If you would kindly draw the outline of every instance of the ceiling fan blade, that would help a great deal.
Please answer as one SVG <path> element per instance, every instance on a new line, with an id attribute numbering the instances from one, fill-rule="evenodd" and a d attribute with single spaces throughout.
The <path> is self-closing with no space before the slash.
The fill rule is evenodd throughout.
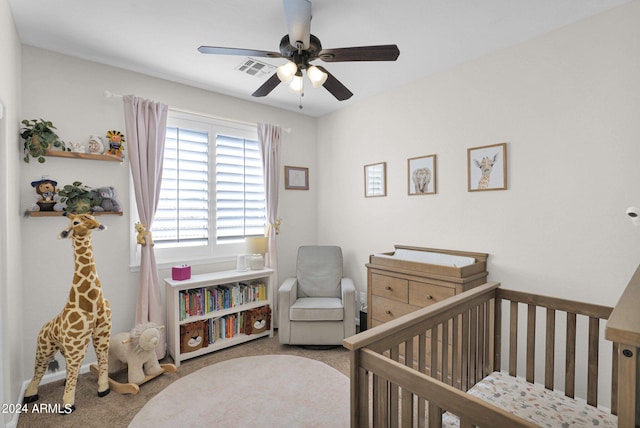
<path id="1" fill-rule="evenodd" d="M 326 62 L 368 61 L 395 61 L 398 57 L 400 53 L 397 45 L 379 45 L 377 46 L 369 46 L 342 48 L 330 49 L 323 49 L 319 54 L 319 58 Z"/>
<path id="2" fill-rule="evenodd" d="M 328 75 L 327 79 L 322 86 L 329 91 L 334 97 L 340 101 L 347 100 L 354 94 L 322 66 L 315 66 L 319 69 L 324 72 Z"/>
<path id="3" fill-rule="evenodd" d="M 283 4 L 287 26 L 289 38 L 292 46 L 297 47 L 296 42 L 302 42 L 304 50 L 308 49 L 310 44 L 311 1 L 307 0 L 283 0 Z"/>
<path id="4" fill-rule="evenodd" d="M 265 51 L 249 49 L 235 48 L 224 47 L 204 46 L 200 46 L 198 49 L 199 52 L 205 54 L 232 55 L 260 57 L 281 58 L 282 56 L 280 53 L 276 52 Z"/>
<path id="5" fill-rule="evenodd" d="M 269 79 L 252 94 L 253 97 L 263 97 L 269 94 L 280 83 L 280 79 L 278 78 L 277 74 L 273 74 Z"/>

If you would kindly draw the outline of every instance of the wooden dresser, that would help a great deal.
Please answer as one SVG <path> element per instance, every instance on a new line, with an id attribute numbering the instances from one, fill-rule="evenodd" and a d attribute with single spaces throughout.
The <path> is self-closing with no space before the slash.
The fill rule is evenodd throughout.
<path id="1" fill-rule="evenodd" d="M 485 283 L 488 273 L 486 269 L 486 261 L 489 254 L 396 245 L 394 252 L 371 255 L 367 265 L 368 275 L 368 287 L 367 291 L 368 305 L 368 328 L 384 323 L 472 288 Z M 407 260 L 391 257 L 399 250 L 405 250 L 426 252 L 473 258 L 475 262 L 469 265 L 461 267 L 448 266 Z"/>

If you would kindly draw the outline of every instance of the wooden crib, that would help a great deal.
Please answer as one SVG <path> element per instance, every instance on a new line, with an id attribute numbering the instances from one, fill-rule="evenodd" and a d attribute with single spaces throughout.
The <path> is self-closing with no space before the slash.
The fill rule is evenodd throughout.
<path id="1" fill-rule="evenodd" d="M 640 346 L 640 267 L 615 308 L 577 302 L 503 289 L 494 281 L 345 339 L 344 346 L 350 350 L 351 396 L 351 427 L 443 426 L 530 427 L 544 425 L 536 419 L 516 415 L 513 410 L 491 404 L 478 392 L 495 375 L 516 379 L 527 388 L 540 388 L 542 394 L 594 410 L 613 420 L 613 426 L 634 428 L 640 424 L 638 412 L 640 361 L 637 356 Z M 536 343 L 536 331 L 540 327 L 545 333 L 545 343 Z M 576 389 L 586 389 L 586 402 L 576 397 Z M 537 403 L 530 401 L 519 406 L 537 409 Z M 612 363 L 607 367 L 598 367 L 601 359 Z M 610 394 L 602 394 L 604 382 Z M 503 397 L 517 395 L 506 392 Z M 608 396 L 605 403 L 600 396 Z"/>

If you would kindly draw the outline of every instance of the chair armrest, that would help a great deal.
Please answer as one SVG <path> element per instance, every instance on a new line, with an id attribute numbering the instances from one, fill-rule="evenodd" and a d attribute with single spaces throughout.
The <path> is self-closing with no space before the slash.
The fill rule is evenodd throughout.
<path id="1" fill-rule="evenodd" d="M 290 308 L 297 299 L 297 278 L 287 278 L 281 285 L 278 290 L 277 296 L 278 302 L 278 332 L 280 343 L 289 343 L 290 333 Z"/>
<path id="2" fill-rule="evenodd" d="M 286 304 L 287 308 L 291 306 L 297 299 L 297 278 L 287 278 L 281 285 L 278 290 L 278 295 L 279 303 L 282 303 L 282 299 L 285 299 Z"/>
<path id="3" fill-rule="evenodd" d="M 344 309 L 345 338 L 356 334 L 356 328 L 355 324 L 356 314 L 356 289 L 353 280 L 350 278 L 342 278 L 341 283 L 341 290 Z"/>

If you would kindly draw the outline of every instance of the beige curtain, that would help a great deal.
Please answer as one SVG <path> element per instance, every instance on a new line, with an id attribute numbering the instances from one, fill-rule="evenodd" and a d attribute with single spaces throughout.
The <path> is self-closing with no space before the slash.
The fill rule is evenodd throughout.
<path id="1" fill-rule="evenodd" d="M 167 115 L 168 106 L 163 104 L 126 94 L 123 98 L 124 105 L 126 133 L 131 171 L 133 179 L 136 203 L 140 221 L 146 225 L 147 231 L 151 229 L 158 202 L 162 178 L 163 162 Z M 139 282 L 136 311 L 136 324 L 151 322 L 161 325 L 165 325 L 161 300 L 160 287 L 153 246 L 141 246 L 141 254 Z M 161 340 L 156 349 L 156 353 L 159 359 L 165 357 L 166 347 L 166 335 L 161 333 Z"/>
<path id="2" fill-rule="evenodd" d="M 272 277 L 272 292 L 273 300 L 272 317 L 274 321 L 274 326 L 277 326 L 277 290 L 279 286 L 277 270 L 277 258 L 276 231 L 274 226 L 278 217 L 278 203 L 281 141 L 281 127 L 262 123 L 258 123 L 258 137 L 262 158 L 263 170 L 265 185 L 266 202 L 268 247 L 268 251 L 266 259 L 266 266 L 274 269 L 274 273 Z"/>

